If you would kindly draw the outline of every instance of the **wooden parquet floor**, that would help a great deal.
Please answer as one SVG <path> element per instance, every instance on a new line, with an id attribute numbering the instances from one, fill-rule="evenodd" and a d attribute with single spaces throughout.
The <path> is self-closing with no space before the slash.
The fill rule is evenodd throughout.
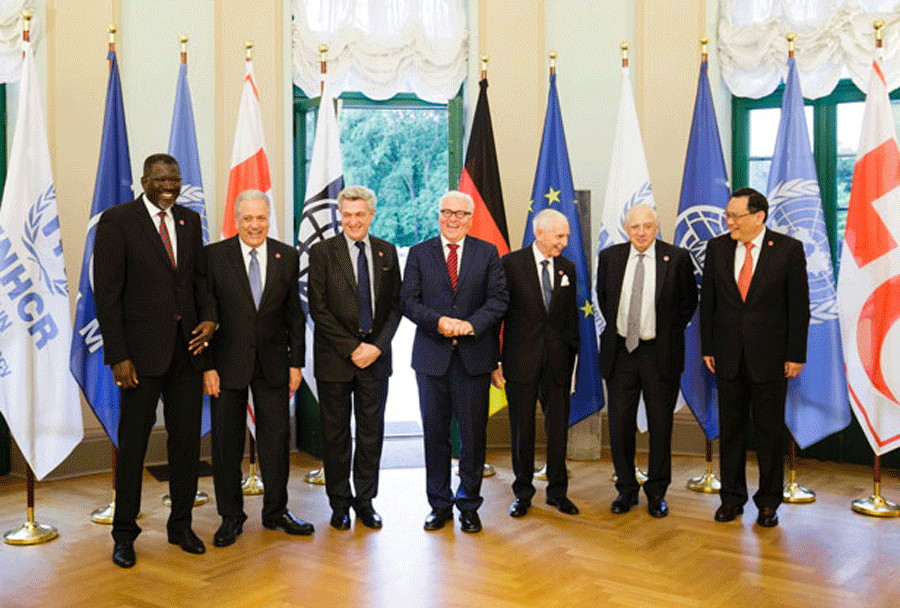
<path id="1" fill-rule="evenodd" d="M 213 503 L 194 510 L 194 529 L 208 545 L 205 556 L 188 555 L 166 541 L 165 509 L 158 500 L 168 487 L 145 476 L 142 533 L 136 544 L 138 565 L 127 571 L 112 565 L 110 527 L 90 523 L 89 512 L 109 500 L 109 476 L 101 475 L 38 484 L 36 520 L 57 526 L 61 537 L 44 545 L 21 547 L 0 544 L 0 606 L 103 607 L 388 607 L 692 607 L 699 606 L 760 607 L 895 607 L 900 605 L 900 519 L 875 519 L 850 512 L 850 500 L 871 493 L 871 471 L 866 468 L 803 461 L 799 480 L 819 493 L 815 504 L 783 506 L 779 511 L 781 526 L 769 530 L 755 526 L 756 509 L 749 503 L 741 521 L 719 524 L 712 519 L 719 498 L 684 489 L 684 480 L 705 470 L 701 458 L 676 457 L 668 499 L 671 515 L 658 521 L 647 514 L 645 500 L 632 512 L 617 517 L 608 511 L 614 492 L 611 462 L 569 462 L 572 478 L 569 495 L 582 509 L 581 516 L 566 516 L 544 505 L 542 482 L 532 511 L 521 520 L 508 517 L 512 475 L 506 450 L 487 455 L 499 474 L 484 481 L 483 533 L 469 536 L 459 531 L 458 523 L 433 534 L 421 530 L 427 510 L 423 468 L 383 470 L 377 507 L 386 522 L 381 532 L 354 525 L 350 531 L 339 532 L 328 527 L 330 512 L 323 487 L 304 484 L 302 476 L 317 464 L 305 455 L 293 454 L 290 488 L 290 509 L 317 525 L 313 538 L 296 538 L 263 529 L 259 521 L 260 497 L 247 497 L 246 507 L 249 518 L 236 544 L 219 550 L 210 541 L 219 521 Z M 17 527 L 25 518 L 24 481 L 0 477 L 0 532 Z M 895 474 L 884 475 L 885 498 L 900 500 L 900 481 Z M 213 496 L 212 478 L 202 478 L 199 486 Z M 748 466 L 748 479 L 755 479 L 756 469 Z"/>

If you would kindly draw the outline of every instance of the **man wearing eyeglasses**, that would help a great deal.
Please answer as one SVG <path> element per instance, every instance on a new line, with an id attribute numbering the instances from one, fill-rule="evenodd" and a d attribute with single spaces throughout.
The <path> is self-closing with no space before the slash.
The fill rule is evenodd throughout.
<path id="1" fill-rule="evenodd" d="M 412 366 L 417 376 L 424 437 L 427 496 L 432 509 L 423 526 L 428 531 L 440 529 L 453 517 L 452 506 L 459 508 L 462 532 L 475 533 L 483 529 L 477 511 L 483 500 L 480 493 L 485 452 L 490 378 L 497 361 L 499 323 L 507 309 L 509 298 L 502 266 L 495 245 L 467 235 L 474 208 L 473 199 L 465 193 L 450 191 L 441 197 L 438 216 L 440 235 L 412 247 L 409 252 L 401 290 L 401 306 L 404 315 L 417 325 L 412 354 Z M 450 422 L 455 414 L 460 431 L 459 486 L 455 494 L 451 490 L 451 459 Z"/>
<path id="2" fill-rule="evenodd" d="M 727 205 L 725 217 L 729 233 L 710 240 L 707 245 L 702 283 L 700 311 L 702 355 L 707 368 L 717 377 L 720 429 L 721 505 L 715 513 L 715 521 L 728 522 L 740 515 L 748 498 L 745 470 L 748 431 L 752 422 L 759 466 L 759 488 L 753 498 L 758 508 L 757 524 L 764 527 L 778 526 L 777 508 L 782 501 L 785 402 L 788 379 L 798 376 L 806 360 L 807 336 L 810 315 L 805 253 L 800 241 L 765 227 L 769 203 L 762 194 L 750 188 L 743 188 L 734 192 Z"/>

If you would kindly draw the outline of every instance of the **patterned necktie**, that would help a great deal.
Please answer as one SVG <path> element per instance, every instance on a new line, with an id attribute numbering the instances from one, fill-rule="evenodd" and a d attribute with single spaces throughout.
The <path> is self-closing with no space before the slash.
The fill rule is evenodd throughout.
<path id="1" fill-rule="evenodd" d="M 541 273 L 541 277 L 543 296 L 545 307 L 545 309 L 549 310 L 550 303 L 552 295 L 552 287 L 550 279 L 548 267 L 550 261 L 546 259 L 541 262 L 542 268 Z"/>
<path id="2" fill-rule="evenodd" d="M 635 268 L 634 279 L 632 287 L 627 323 L 626 348 L 629 353 L 634 351 L 639 344 L 640 336 L 640 323 L 642 303 L 642 295 L 644 284 L 644 273 L 645 275 L 644 263 L 645 253 L 639 253 Z"/>
<path id="3" fill-rule="evenodd" d="M 365 248 L 365 243 L 358 240 L 355 244 L 359 251 L 357 263 L 358 300 L 359 304 L 359 330 L 361 334 L 367 334 L 371 332 L 373 324 L 369 270 Z"/>
<path id="4" fill-rule="evenodd" d="M 255 306 L 258 310 L 260 304 L 262 287 L 261 284 L 261 276 L 259 263 L 257 258 L 258 252 L 256 248 L 250 250 L 250 259 L 248 271 L 248 277 Z"/>
<path id="5" fill-rule="evenodd" d="M 745 259 L 740 271 L 737 284 L 742 300 L 745 301 L 752 280 L 753 266 L 751 251 L 754 245 L 751 241 L 745 244 L 746 250 Z"/>
<path id="6" fill-rule="evenodd" d="M 459 246 L 458 244 L 448 244 L 449 252 L 447 258 L 447 267 L 452 289 L 455 291 L 457 286 L 458 274 L 458 263 L 457 250 Z"/>
<path id="7" fill-rule="evenodd" d="M 166 214 L 165 210 L 157 213 L 160 218 L 159 234 L 172 266 L 174 269 L 176 266 L 176 262 L 174 252 L 165 220 Z"/>

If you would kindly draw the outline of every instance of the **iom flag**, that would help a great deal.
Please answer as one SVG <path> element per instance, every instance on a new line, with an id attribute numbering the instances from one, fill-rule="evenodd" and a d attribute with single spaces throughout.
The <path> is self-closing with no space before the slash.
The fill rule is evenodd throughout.
<path id="1" fill-rule="evenodd" d="M 707 74 L 707 61 L 702 61 L 692 124 L 686 157 L 674 243 L 690 251 L 698 284 L 700 286 L 707 240 L 725 232 L 724 214 L 730 195 L 723 154 Z M 681 378 L 681 396 L 689 407 L 709 440 L 715 439 L 719 433 L 716 377 L 703 364 L 700 337 L 698 308 L 686 330 L 685 368 Z"/>
<path id="2" fill-rule="evenodd" d="M 768 183 L 769 214 L 768 223 L 771 228 L 790 235 L 803 243 L 807 260 L 811 318 L 809 330 L 807 360 L 801 375 L 789 381 L 786 408 L 786 423 L 799 447 L 805 448 L 849 425 L 851 416 L 843 361 L 835 286 L 828 239 L 823 214 L 819 187 L 812 154 L 795 60 L 792 56 L 789 60 L 789 72 L 783 96 L 781 116 Z"/>
<path id="3" fill-rule="evenodd" d="M 182 181 L 181 192 L 176 202 L 197 212 L 201 219 L 203 245 L 209 243 L 209 234 L 199 157 L 191 99 L 187 78 L 187 64 L 183 62 L 180 66 L 168 149 L 168 153 L 178 161 Z M 211 430 L 210 400 L 208 395 L 204 395 L 202 416 L 201 437 Z"/>
<path id="4" fill-rule="evenodd" d="M 551 73 L 549 96 L 541 146 L 532 193 L 531 205 L 525 228 L 523 247 L 530 245 L 534 239 L 532 220 L 535 214 L 546 208 L 552 208 L 562 213 L 567 217 L 570 229 L 569 245 L 561 253 L 575 264 L 577 276 L 577 301 L 580 308 L 580 341 L 576 376 L 575 391 L 571 398 L 570 426 L 603 408 L 603 396 L 598 357 L 598 345 L 591 294 L 590 278 L 582 245 L 581 231 L 564 131 L 556 88 L 556 75 Z"/>
<path id="5" fill-rule="evenodd" d="M 115 52 L 110 51 L 108 56 L 110 68 L 100 152 L 90 219 L 88 223 L 70 355 L 70 370 L 83 391 L 85 397 L 113 444 L 117 446 L 117 433 L 119 418 L 119 390 L 115 385 L 110 367 L 104 365 L 103 341 L 96 316 L 93 286 L 93 254 L 96 226 L 102 213 L 113 205 L 133 199 L 131 167 L 120 82 Z"/>

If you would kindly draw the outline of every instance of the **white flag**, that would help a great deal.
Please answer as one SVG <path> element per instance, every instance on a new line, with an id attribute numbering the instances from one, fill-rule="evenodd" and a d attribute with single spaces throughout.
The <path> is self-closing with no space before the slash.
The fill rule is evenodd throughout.
<path id="1" fill-rule="evenodd" d="M 0 407 L 15 440 L 37 479 L 42 479 L 62 462 L 83 438 L 83 426 L 78 388 L 67 364 L 72 326 L 54 185 L 36 72 L 30 43 L 25 42 L 20 95 L 7 178 L 0 211 L 0 363 Z"/>
<path id="2" fill-rule="evenodd" d="M 851 190 L 838 284 L 838 301 L 841 335 L 851 406 L 875 454 L 882 455 L 900 446 L 900 364 L 896 354 L 900 345 L 900 333 L 893 328 L 900 314 L 900 174 L 900 158 L 891 108 L 884 76 L 877 62 L 873 62 Z"/>

